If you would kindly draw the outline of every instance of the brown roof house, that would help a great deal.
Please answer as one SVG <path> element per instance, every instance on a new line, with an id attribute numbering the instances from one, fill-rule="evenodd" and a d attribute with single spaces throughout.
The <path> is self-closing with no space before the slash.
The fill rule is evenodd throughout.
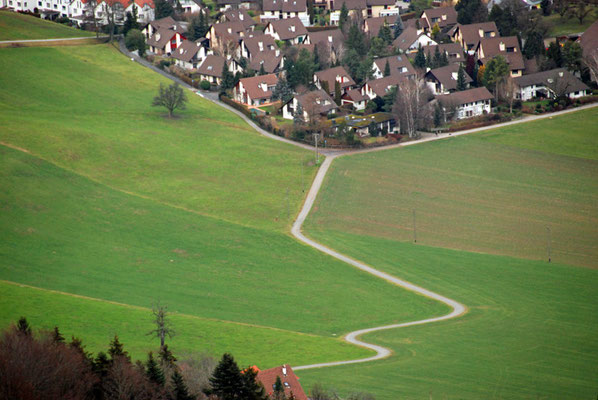
<path id="1" fill-rule="evenodd" d="M 335 85 L 337 81 L 340 85 L 341 91 L 341 95 L 345 93 L 349 89 L 355 86 L 355 82 L 342 66 L 335 67 L 314 73 L 314 83 L 318 89 L 325 89 L 326 85 L 328 88 L 327 92 L 330 94 L 335 94 Z"/>
<path id="2" fill-rule="evenodd" d="M 443 7 L 427 9 L 423 11 L 420 17 L 421 19 L 425 20 L 425 24 L 421 27 L 426 31 L 430 31 L 433 29 L 434 25 L 438 25 L 441 31 L 445 31 L 457 24 L 457 13 L 454 7 Z"/>
<path id="3" fill-rule="evenodd" d="M 446 113 L 453 113 L 454 111 L 453 118 L 460 119 L 468 118 L 490 113 L 491 111 L 491 101 L 493 98 L 492 94 L 484 87 L 480 87 L 463 91 L 456 92 L 446 95 L 437 96 L 436 98 L 440 103 Z"/>
<path id="4" fill-rule="evenodd" d="M 255 9 L 258 7 L 257 0 L 217 0 L 217 4 L 220 12 L 224 12 L 230 9 Z"/>
<path id="5" fill-rule="evenodd" d="M 457 64 L 448 64 L 450 65 L 430 70 L 426 73 L 424 79 L 427 85 L 431 90 L 434 95 L 448 94 L 457 90 L 458 73 L 460 66 Z M 464 73 L 465 83 L 468 88 L 472 81 L 472 79 L 465 71 Z"/>
<path id="6" fill-rule="evenodd" d="M 482 38 L 491 38 L 500 36 L 497 28 L 495 22 L 485 22 L 483 23 L 479 23 L 463 25 L 458 24 L 451 29 L 448 34 L 452 38 L 453 42 L 461 44 L 464 50 L 469 51 L 475 49 Z"/>
<path id="7" fill-rule="evenodd" d="M 263 0 L 263 11 L 260 17 L 261 21 L 265 22 L 282 19 L 299 18 L 305 26 L 309 25 L 309 16 L 307 12 L 307 0 Z"/>
<path id="8" fill-rule="evenodd" d="M 283 386 L 285 396 L 288 398 L 292 396 L 297 400 L 309 400 L 299 382 L 299 378 L 295 375 L 292 369 L 289 365 L 285 365 L 261 371 L 259 371 L 256 378 L 263 386 L 268 396 L 272 397 L 277 378 L 279 377 Z"/>
<path id="9" fill-rule="evenodd" d="M 264 34 L 272 36 L 276 40 L 287 42 L 291 44 L 302 44 L 306 39 L 308 34 L 307 30 L 302 22 L 298 17 L 278 20 L 268 22 L 264 30 Z"/>
<path id="10" fill-rule="evenodd" d="M 387 61 L 390 68 L 390 75 L 413 77 L 417 74 L 415 69 L 409 60 L 405 55 L 395 55 L 374 60 L 372 67 L 373 72 L 373 76 L 375 79 L 379 79 L 383 77 Z"/>
<path id="11" fill-rule="evenodd" d="M 196 42 L 184 40 L 178 48 L 170 54 L 175 60 L 175 65 L 185 69 L 195 69 L 211 52 L 201 43 L 205 43 L 205 41 L 200 41 Z"/>
<path id="12" fill-rule="evenodd" d="M 250 68 L 255 71 L 260 71 L 263 65 L 264 71 L 267 73 L 278 73 L 283 67 L 283 57 L 280 50 L 271 36 L 260 33 L 253 35 L 249 35 L 241 40 L 237 55 L 238 59 L 242 57 L 248 60 Z"/>
<path id="13" fill-rule="evenodd" d="M 346 91 L 346 92 L 341 98 L 341 104 L 344 105 L 348 104 L 353 106 L 353 109 L 357 111 L 365 109 L 368 101 L 371 99 L 362 93 L 360 89 L 351 89 Z"/>
<path id="14" fill-rule="evenodd" d="M 235 52 L 241 38 L 246 37 L 246 31 L 245 27 L 242 23 L 237 21 L 238 22 L 228 22 L 213 24 L 206 35 L 206 38 L 209 39 L 210 47 L 215 50 L 224 55 L 230 55 Z"/>
<path id="15" fill-rule="evenodd" d="M 329 94 L 322 90 L 315 90 L 300 95 L 296 95 L 283 106 L 282 111 L 283 118 L 293 120 L 300 106 L 303 113 L 303 120 L 308 123 L 318 118 L 332 114 L 339 108 Z"/>
<path id="16" fill-rule="evenodd" d="M 186 38 L 180 33 L 167 28 L 159 28 L 147 41 L 147 45 L 150 52 L 160 55 L 165 54 L 170 54 L 177 49 Z"/>
<path id="17" fill-rule="evenodd" d="M 391 75 L 386 77 L 385 77 L 368 81 L 362 86 L 361 91 L 362 94 L 372 100 L 377 97 L 381 97 L 382 98 L 386 95 L 391 91 L 393 87 L 397 87 L 403 80 L 408 78 L 395 75 Z"/>
<path id="18" fill-rule="evenodd" d="M 590 68 L 590 73 L 593 81 L 598 82 L 598 19 L 584 32 L 578 40 L 582 48 L 584 61 Z"/>
<path id="19" fill-rule="evenodd" d="M 407 27 L 393 42 L 393 46 L 400 50 L 401 52 L 406 53 L 410 53 L 417 52 L 420 47 L 438 44 L 436 42 L 424 33 L 418 33 L 418 29 L 411 27 Z"/>
<path id="20" fill-rule="evenodd" d="M 387 26 L 392 30 L 394 28 L 394 24 L 396 20 L 396 17 L 390 16 L 385 16 L 381 17 L 377 17 L 367 18 L 364 22 L 364 32 L 372 38 L 378 36 L 380 30 L 383 26 Z"/>
<path id="21" fill-rule="evenodd" d="M 197 74 L 200 80 L 205 80 L 209 82 L 214 85 L 221 85 L 222 75 L 223 69 L 226 64 L 226 61 L 224 57 L 213 55 L 208 55 L 200 65 L 197 69 Z"/>
<path id="22" fill-rule="evenodd" d="M 396 18 L 399 14 L 399 9 L 396 4 L 396 0 L 366 0 L 367 14 L 367 18 L 388 17 L 393 16 Z"/>
<path id="23" fill-rule="evenodd" d="M 147 40 L 155 34 L 160 28 L 168 29 L 184 34 L 186 29 L 179 23 L 169 16 L 164 18 L 152 21 L 144 28 L 143 28 L 142 32 Z"/>
<path id="24" fill-rule="evenodd" d="M 331 64 L 336 62 L 342 55 L 344 47 L 344 37 L 342 31 L 339 29 L 331 29 L 329 30 L 325 30 L 313 32 L 309 32 L 305 43 L 310 44 L 315 46 L 309 51 L 314 51 L 316 46 L 319 54 L 325 54 L 329 57 L 329 61 Z"/>
<path id="25" fill-rule="evenodd" d="M 240 79 L 233 89 L 233 97 L 237 102 L 245 104 L 249 106 L 258 106 L 272 102 L 272 92 L 278 82 L 277 76 L 273 74 L 269 74 L 265 75 Z"/>
<path id="26" fill-rule="evenodd" d="M 523 101 L 527 101 L 535 97 L 552 98 L 565 95 L 572 99 L 586 96 L 590 88 L 564 68 L 560 68 L 521 76 L 513 79 L 517 89 L 514 95 L 515 98 Z"/>
<path id="27" fill-rule="evenodd" d="M 447 58 L 450 63 L 464 63 L 468 60 L 465 56 L 464 51 L 460 44 L 456 43 L 440 43 L 436 45 L 423 46 L 424 55 L 425 54 L 427 58 L 429 56 L 427 55 L 434 56 L 437 47 L 440 53 L 444 52 L 447 56 Z"/>
<path id="28" fill-rule="evenodd" d="M 256 23 L 253 19 L 245 9 L 229 9 L 222 14 L 220 18 L 220 22 L 236 22 L 241 23 L 244 27 L 246 31 L 253 31 Z"/>
<path id="29" fill-rule="evenodd" d="M 476 49 L 476 53 L 479 65 L 485 65 L 493 58 L 499 55 L 503 56 L 509 65 L 510 73 L 512 77 L 521 76 L 525 68 L 525 64 L 518 40 L 516 36 L 512 36 L 510 37 L 503 37 L 485 38 L 481 39 Z"/>
<path id="30" fill-rule="evenodd" d="M 328 8 L 332 11 L 330 15 L 330 25 L 338 25 L 340 15 L 340 11 L 344 3 L 349 12 L 349 16 L 353 18 L 361 14 L 360 18 L 364 19 L 368 17 L 368 6 L 366 0 L 327 0 L 329 4 Z"/>

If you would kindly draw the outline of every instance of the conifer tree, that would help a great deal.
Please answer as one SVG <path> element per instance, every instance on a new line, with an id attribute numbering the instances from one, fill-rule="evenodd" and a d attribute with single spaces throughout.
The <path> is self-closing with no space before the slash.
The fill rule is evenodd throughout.
<path id="1" fill-rule="evenodd" d="M 241 399 L 244 392 L 244 387 L 242 375 L 232 355 L 228 353 L 225 353 L 213 373 L 209 380 L 211 386 L 210 390 L 206 391 L 206 395 L 215 395 L 221 400 L 234 400 Z"/>
<path id="2" fill-rule="evenodd" d="M 384 72 L 384 76 L 390 76 L 391 72 L 391 71 L 388 59 L 387 58 L 385 65 Z"/>
<path id="3" fill-rule="evenodd" d="M 390 45 L 392 42 L 392 34 L 390 29 L 387 24 L 383 24 L 383 25 L 380 29 L 378 35 L 378 37 L 382 39 L 386 45 Z"/>
<path id="4" fill-rule="evenodd" d="M 443 51 L 442 51 L 440 55 L 440 66 L 446 66 L 449 64 L 447 52 Z"/>
<path id="5" fill-rule="evenodd" d="M 189 394 L 188 388 L 185 383 L 182 376 L 177 369 L 175 369 L 171 378 L 172 382 L 173 390 L 173 400 L 192 400 L 195 398 Z"/>
<path id="6" fill-rule="evenodd" d="M 349 12 L 345 2 L 344 1 L 340 11 L 339 20 L 339 29 L 344 32 L 344 30 L 348 21 L 349 16 Z"/>
<path id="7" fill-rule="evenodd" d="M 399 14 L 395 22 L 394 31 L 394 39 L 395 39 L 403 32 L 404 28 L 404 27 L 401 16 Z"/>
<path id="8" fill-rule="evenodd" d="M 112 361 L 114 361 L 116 357 L 123 356 L 130 360 L 130 358 L 127 351 L 124 350 L 124 347 L 122 343 L 121 344 L 117 335 L 115 335 L 113 339 L 110 343 L 110 346 L 108 350 L 108 354 L 109 354 Z"/>
<path id="9" fill-rule="evenodd" d="M 439 46 L 436 46 L 434 54 L 433 63 L 433 68 L 437 68 L 442 67 L 441 62 L 441 57 L 439 49 Z"/>
<path id="10" fill-rule="evenodd" d="M 424 69 L 426 66 L 426 58 L 424 54 L 423 48 L 420 46 L 414 60 L 414 64 L 416 68 L 419 68 Z"/>
<path id="11" fill-rule="evenodd" d="M 26 318 L 25 317 L 21 317 L 18 321 L 16 327 L 17 331 L 21 334 L 25 336 L 31 336 L 31 328 Z"/>
<path id="12" fill-rule="evenodd" d="M 56 326 L 55 326 L 51 334 L 52 340 L 55 343 L 63 343 L 65 342 L 65 338 L 64 337 L 60 332 L 58 327 Z"/>
<path id="13" fill-rule="evenodd" d="M 273 397 L 274 400 L 285 400 L 286 398 L 284 391 L 284 389 L 280 376 L 277 376 L 276 379 L 274 386 Z"/>
<path id="14" fill-rule="evenodd" d="M 148 359 L 146 362 L 146 375 L 149 380 L 159 386 L 164 386 L 165 380 L 164 373 L 158 365 L 154 357 L 153 356 L 153 352 L 150 351 L 148 354 Z"/>
<path id="15" fill-rule="evenodd" d="M 166 365 L 172 367 L 174 367 L 177 360 L 173 353 L 168 349 L 168 345 L 165 344 L 164 346 L 160 348 L 159 354 L 159 358 L 162 364 L 162 365 Z"/>
<path id="16" fill-rule="evenodd" d="M 342 94 L 341 93 L 341 86 L 339 81 L 335 81 L 335 95 L 334 99 L 337 105 L 340 106 L 341 104 L 342 99 L 341 98 Z"/>
<path id="17" fill-rule="evenodd" d="M 260 65 L 260 69 L 258 75 L 263 76 L 261 75 L 266 75 L 266 72 L 264 67 L 264 63 L 261 63 Z"/>
<path id="18" fill-rule="evenodd" d="M 224 92 L 229 89 L 232 89 L 234 85 L 234 75 L 229 71 L 228 67 L 225 62 L 222 69 L 221 92 Z"/>
<path id="19" fill-rule="evenodd" d="M 458 70 L 457 81 L 457 91 L 462 91 L 466 89 L 465 72 L 465 71 L 462 65 L 460 65 Z"/>

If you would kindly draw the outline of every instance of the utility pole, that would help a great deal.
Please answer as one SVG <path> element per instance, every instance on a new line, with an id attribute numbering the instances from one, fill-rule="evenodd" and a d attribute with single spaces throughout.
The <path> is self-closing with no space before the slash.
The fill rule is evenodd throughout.
<path id="1" fill-rule="evenodd" d="M 413 209 L 413 237 L 414 243 L 417 243 L 417 239 L 416 224 L 416 211 L 417 210 Z"/>
<path id="2" fill-rule="evenodd" d="M 546 226 L 547 232 L 548 233 L 547 240 L 547 253 L 548 263 L 552 262 L 551 261 L 551 230 L 549 226 Z"/>
<path id="3" fill-rule="evenodd" d="M 319 133 L 315 133 L 314 135 L 315 145 L 316 165 L 320 164 L 319 163 L 319 159 L 318 146 L 318 139 L 320 134 Z"/>

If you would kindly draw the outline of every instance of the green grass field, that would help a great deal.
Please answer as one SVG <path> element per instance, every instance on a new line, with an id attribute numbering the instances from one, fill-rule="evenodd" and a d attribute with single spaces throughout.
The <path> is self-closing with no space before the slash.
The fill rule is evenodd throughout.
<path id="1" fill-rule="evenodd" d="M 464 303 L 470 310 L 464 317 L 432 325 L 392 330 L 368 335 L 364 339 L 393 349 L 394 355 L 389 359 L 374 363 L 300 372 L 302 383 L 309 387 L 315 382 L 322 382 L 344 394 L 357 390 L 374 393 L 377 400 L 406 399 L 594 399 L 598 393 L 598 301 L 598 270 L 428 247 L 363 235 L 354 235 L 331 230 L 323 230 L 311 236 L 336 249 L 376 267 Z"/>
<path id="2" fill-rule="evenodd" d="M 158 300 L 167 305 L 183 326 L 172 344 L 176 352 L 206 352 L 239 351 L 240 361 L 265 366 L 289 362 L 302 363 L 361 357 L 370 352 L 340 343 L 338 338 L 349 330 L 445 313 L 448 308 L 370 277 L 301 244 L 283 232 L 302 200 L 302 169 L 306 186 L 314 172 L 311 152 L 262 138 L 239 118 L 194 95 L 187 110 L 171 121 L 148 105 L 160 79 L 106 46 L 83 47 L 0 50 L 0 63 L 5 67 L 0 82 L 7 90 L 1 92 L 0 199 L 3 215 L 0 221 L 0 279 L 10 283 L 0 285 L 0 296 L 3 300 L 0 322 L 4 327 L 22 315 L 30 317 L 34 325 L 49 328 L 55 325 L 88 341 L 90 351 L 104 350 L 111 335 L 118 332 L 136 355 L 150 349 L 151 339 L 145 336 L 152 303 Z M 43 85 L 44 71 L 52 60 L 53 67 L 70 71 L 64 80 Z M 104 302 L 83 300 L 47 290 L 99 299 Z M 286 203 L 284 187 L 295 187 Z M 255 325 L 257 330 L 241 329 L 239 323 Z M 17 289 L 11 282 L 35 287 Z M 201 341 L 193 331 L 201 331 Z"/>
<path id="3" fill-rule="evenodd" d="M 75 38 L 73 37 L 87 37 L 96 36 L 93 33 L 72 28 L 64 25 L 22 14 L 6 11 L 0 11 L 0 41 L 15 40 L 44 39 Z"/>
<path id="4" fill-rule="evenodd" d="M 335 160 L 307 224 L 307 235 L 333 248 L 380 269 L 464 303 L 470 310 L 464 317 L 440 324 L 380 332 L 365 338 L 393 349 L 395 356 L 383 362 L 302 372 L 303 383 L 324 382 L 344 394 L 357 389 L 374 393 L 377 399 L 483 399 L 593 399 L 598 393 L 596 364 L 598 360 L 598 270 L 567 265 L 597 266 L 598 162 L 597 132 L 598 112 L 594 109 L 555 118 L 399 149 L 346 157 Z M 546 257 L 546 225 L 551 225 L 553 264 L 538 260 Z M 417 244 L 412 244 L 413 208 L 416 208 Z M 475 252 L 489 252 L 528 258 L 524 259 Z M 428 245 L 458 248 L 474 252 L 445 249 Z"/>
<path id="5" fill-rule="evenodd" d="M 260 136 L 238 117 L 190 92 L 187 110 L 177 113 L 178 119 L 165 118 L 166 111 L 150 105 L 160 82 L 169 83 L 166 79 L 130 61 L 108 45 L 95 46 L 5 49 L 0 51 L 1 85 L 0 141 L 25 149 L 35 155 L 112 187 L 205 215 L 209 215 L 242 224 L 277 229 L 286 232 L 304 197 L 303 189 L 308 186 L 315 171 L 312 154 L 302 149 L 282 144 Z"/>
<path id="6" fill-rule="evenodd" d="M 385 151 L 335 160 L 311 218 L 306 225 L 312 231 L 321 227 L 358 234 L 363 234 L 409 242 L 413 236 L 413 212 L 415 208 L 418 243 L 434 246 L 514 256 L 538 260 L 547 258 L 548 226 L 551 232 L 551 257 L 558 263 L 598 267 L 598 161 L 598 110 L 594 108 L 556 118 L 518 125 L 395 151 Z"/>
<path id="7" fill-rule="evenodd" d="M 566 16 L 562 18 L 559 14 L 555 13 L 545 18 L 544 19 L 553 26 L 550 32 L 551 36 L 559 36 L 584 32 L 598 17 L 598 9 L 593 6 L 594 10 L 584 19 L 583 24 L 579 24 L 579 20 L 577 18 Z"/>

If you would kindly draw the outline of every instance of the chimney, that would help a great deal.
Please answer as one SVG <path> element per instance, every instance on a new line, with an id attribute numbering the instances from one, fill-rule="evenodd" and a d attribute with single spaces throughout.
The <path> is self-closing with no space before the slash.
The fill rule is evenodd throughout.
<path id="1" fill-rule="evenodd" d="M 504 42 L 501 41 L 499 44 L 499 50 L 503 52 L 505 51 L 505 46 Z"/>
<path id="2" fill-rule="evenodd" d="M 227 29 L 227 30 L 230 35 L 232 33 L 232 29 L 230 28 Z"/>
<path id="3" fill-rule="evenodd" d="M 263 81 L 260 85 L 261 88 L 265 93 L 268 89 L 267 84 L 264 82 Z"/>
<path id="4" fill-rule="evenodd" d="M 479 37 L 484 37 L 484 33 L 483 29 L 479 29 Z"/>
<path id="5" fill-rule="evenodd" d="M 445 14 L 442 15 L 442 19 L 443 21 L 447 20 L 447 15 Z"/>
<path id="6" fill-rule="evenodd" d="M 564 74 L 563 71 L 561 71 L 558 73 L 559 77 L 563 77 Z"/>
<path id="7" fill-rule="evenodd" d="M 457 80 L 458 78 L 458 73 L 456 72 L 452 72 L 452 78 L 453 80 Z"/>
<path id="8" fill-rule="evenodd" d="M 290 27 L 291 32 L 295 32 L 295 27 L 296 26 L 292 25 Z"/>
<path id="9" fill-rule="evenodd" d="M 331 35 L 329 35 L 328 38 L 328 42 L 331 43 L 332 43 L 333 39 Z"/>
<path id="10" fill-rule="evenodd" d="M 286 376 L 287 376 L 287 370 L 286 366 L 283 366 L 282 371 L 283 375 Z"/>
<path id="11" fill-rule="evenodd" d="M 263 51 L 264 47 L 263 49 L 263 43 L 261 40 L 259 43 L 258 41 L 259 50 L 262 51 Z"/>
<path id="12" fill-rule="evenodd" d="M 239 13 L 239 18 L 242 22 L 244 19 L 244 15 L 241 13 Z"/>
<path id="13" fill-rule="evenodd" d="M 280 49 L 276 49 L 275 54 L 275 55 L 277 58 L 280 54 Z"/>

